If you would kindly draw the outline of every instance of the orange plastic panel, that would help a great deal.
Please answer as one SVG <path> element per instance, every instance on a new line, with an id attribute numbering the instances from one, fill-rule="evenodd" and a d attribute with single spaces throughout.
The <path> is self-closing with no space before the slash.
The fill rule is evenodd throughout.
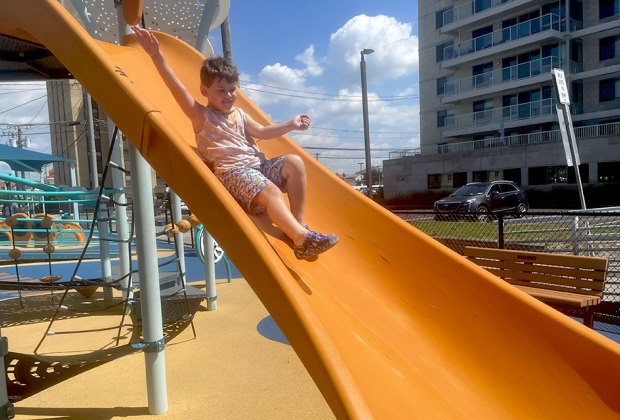
<path id="1" fill-rule="evenodd" d="M 268 156 L 294 152 L 303 157 L 308 173 L 307 223 L 318 230 L 340 234 L 341 242 L 314 262 L 297 261 L 287 245 L 259 230 L 197 156 L 191 125 L 176 104 L 144 52 L 136 44 L 123 47 L 94 41 L 55 0 L 28 2 L 0 0 L 0 33 L 40 41 L 64 63 L 164 179 L 179 194 L 233 260 L 286 335 L 338 418 L 611 418 L 620 415 L 620 346 L 510 286 L 417 230 L 352 189 L 286 137 L 259 143 Z M 194 50 L 171 36 L 159 35 L 160 42 L 174 70 L 200 101 L 198 69 L 203 58 Z M 268 122 L 265 114 L 241 94 L 238 104 L 259 122 Z"/>

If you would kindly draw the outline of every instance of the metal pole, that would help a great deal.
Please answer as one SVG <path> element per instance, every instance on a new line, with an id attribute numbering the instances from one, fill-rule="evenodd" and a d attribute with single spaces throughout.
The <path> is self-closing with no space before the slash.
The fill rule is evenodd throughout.
<path id="1" fill-rule="evenodd" d="M 0 418 L 10 419 L 14 418 L 14 411 L 13 404 L 9 401 L 7 388 L 6 381 L 4 357 L 8 352 L 8 341 L 7 337 L 2 336 L 0 331 L 0 370 L 3 374 L 3 378 L 0 382 Z"/>
<path id="2" fill-rule="evenodd" d="M 362 101 L 363 109 L 363 119 L 364 131 L 365 151 L 366 171 L 367 179 L 367 196 L 372 199 L 373 196 L 372 191 L 372 171 L 371 162 L 370 143 L 369 128 L 368 105 L 367 91 L 366 74 L 366 65 L 364 57 L 365 54 L 370 54 L 374 52 L 372 49 L 365 49 L 360 52 L 361 58 L 360 66 L 361 68 Z"/>
<path id="3" fill-rule="evenodd" d="M 88 92 L 83 87 L 83 99 L 86 122 L 86 130 L 88 151 L 90 174 L 90 190 L 99 187 L 99 178 L 97 166 L 97 159 L 93 119 L 92 108 L 92 101 Z"/>
<path id="4" fill-rule="evenodd" d="M 559 102 L 556 106 L 560 131 L 562 139 L 567 162 L 567 166 L 574 166 L 579 196 L 582 209 L 586 209 L 586 204 L 579 169 L 580 162 L 577 143 L 575 138 L 570 110 L 570 98 L 565 73 L 562 69 L 553 68 L 551 71 L 554 81 L 554 85 L 557 97 Z"/>
<path id="5" fill-rule="evenodd" d="M 562 109 L 564 116 L 564 121 L 566 125 L 566 131 L 568 136 L 571 155 L 573 160 L 576 179 L 575 181 L 577 185 L 581 208 L 585 210 L 587 208 L 586 205 L 585 197 L 579 169 L 580 161 L 577 143 L 573 128 L 569 105 L 561 104 Z"/>
<path id="6" fill-rule="evenodd" d="M 90 95 L 84 88 L 83 93 L 83 98 L 85 110 L 87 136 L 88 140 L 88 151 L 90 166 L 90 189 L 93 190 L 99 187 L 99 178 L 96 147 L 92 109 L 92 100 Z M 101 259 L 100 262 L 102 273 L 102 280 L 107 282 L 111 281 L 112 274 L 111 269 L 110 247 L 107 239 L 109 239 L 109 226 L 107 222 L 100 220 L 107 218 L 106 206 L 102 205 L 99 208 L 99 214 L 95 215 L 97 218 L 97 227 L 100 240 L 99 242 Z M 104 300 L 111 301 L 113 297 L 111 288 L 107 287 L 104 290 Z"/>
<path id="7" fill-rule="evenodd" d="M 130 151 L 132 174 L 132 183 L 134 199 L 134 215 L 136 234 L 140 289 L 141 311 L 142 319 L 147 388 L 149 410 L 150 414 L 161 414 L 167 411 L 168 407 L 162 319 L 156 242 L 150 167 L 144 159 L 135 148 L 131 146 Z"/>
<path id="8" fill-rule="evenodd" d="M 167 388 L 162 317 L 155 226 L 151 180 L 151 168 L 133 145 L 129 145 L 129 149 L 132 174 L 131 180 L 134 205 L 132 217 L 135 222 L 135 234 L 137 245 L 137 249 L 143 334 L 143 346 L 145 358 L 148 405 L 150 414 L 156 415 L 165 413 L 168 409 Z M 115 2 L 121 40 L 130 30 L 123 18 L 122 2 Z"/>
<path id="9" fill-rule="evenodd" d="M 203 246 L 205 262 L 205 274 L 206 290 L 207 310 L 212 311 L 217 310 L 217 298 L 215 276 L 214 242 L 213 238 L 206 229 L 203 229 Z"/>
<path id="10" fill-rule="evenodd" d="M 71 162 L 70 165 L 70 185 L 73 187 L 77 186 L 76 173 L 76 166 L 75 162 Z M 79 219 L 79 205 L 77 202 L 73 202 L 75 203 L 72 203 L 72 209 L 73 213 L 72 217 L 75 221 Z"/>
<path id="11" fill-rule="evenodd" d="M 203 54 L 211 48 L 210 44 L 208 40 L 208 34 L 211 29 L 211 25 L 214 17 L 215 17 L 217 9 L 220 7 L 219 0 L 214 1 L 208 0 L 204 6 L 202 15 L 200 20 L 199 25 L 196 41 L 196 49 Z"/>
<path id="12" fill-rule="evenodd" d="M 179 264 L 178 266 L 180 270 L 179 276 L 183 277 L 183 284 L 185 284 L 186 277 L 185 279 L 186 268 L 185 264 L 184 241 L 184 233 L 181 233 L 177 228 L 174 233 L 175 237 L 176 252 L 179 259 Z M 171 191 L 171 203 L 172 219 L 177 223 L 182 220 L 182 216 L 181 201 L 178 195 L 173 191 Z"/>
<path id="13" fill-rule="evenodd" d="M 233 61 L 232 54 L 232 47 L 230 31 L 230 27 L 229 18 L 227 17 L 222 24 L 220 28 L 222 45 L 223 55 L 227 60 L 231 62 Z"/>
<path id="14" fill-rule="evenodd" d="M 205 275 L 207 302 L 207 310 L 217 310 L 216 296 L 214 248 L 213 239 L 203 226 L 203 249 L 205 260 Z M 217 9 L 221 7 L 219 0 L 215 1 L 207 1 L 204 8 L 196 41 L 196 49 L 204 54 L 206 49 L 210 45 L 208 41 L 208 33 L 211 28 L 212 21 L 216 14 Z M 228 16 L 221 25 L 221 29 L 222 46 L 224 57 L 232 62 L 232 52 L 230 38 L 230 30 Z"/>

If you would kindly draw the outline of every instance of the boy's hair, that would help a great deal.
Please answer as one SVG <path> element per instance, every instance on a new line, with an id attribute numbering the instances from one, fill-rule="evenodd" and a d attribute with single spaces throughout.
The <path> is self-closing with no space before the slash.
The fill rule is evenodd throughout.
<path id="1" fill-rule="evenodd" d="M 210 87 L 212 83 L 218 80 L 223 79 L 230 83 L 239 84 L 239 75 L 236 66 L 223 57 L 212 57 L 204 60 L 201 67 L 200 76 L 201 84 L 207 87 Z"/>

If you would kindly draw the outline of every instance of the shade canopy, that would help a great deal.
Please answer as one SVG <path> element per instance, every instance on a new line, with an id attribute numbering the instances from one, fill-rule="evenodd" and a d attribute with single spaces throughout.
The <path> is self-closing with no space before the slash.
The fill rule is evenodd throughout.
<path id="1" fill-rule="evenodd" d="M 33 151 L 27 149 L 12 147 L 0 144 L 0 161 L 6 162 L 12 170 L 19 171 L 40 172 L 42 167 L 47 164 L 55 162 L 73 162 L 72 160 L 57 156 Z"/>

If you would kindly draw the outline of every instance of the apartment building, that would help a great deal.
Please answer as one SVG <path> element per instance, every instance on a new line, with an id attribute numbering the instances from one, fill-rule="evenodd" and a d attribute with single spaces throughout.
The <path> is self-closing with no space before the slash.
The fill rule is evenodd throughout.
<path id="1" fill-rule="evenodd" d="M 558 1 L 510 0 L 419 0 L 420 123 L 421 144 L 419 149 L 395 152 L 384 163 L 384 186 L 386 198 L 429 190 L 451 190 L 469 182 L 502 179 L 512 180 L 528 188 L 552 188 L 556 185 L 575 183 L 575 170 L 567 165 L 559 129 L 551 68 L 561 68 L 565 72 L 570 92 L 572 117 L 581 161 L 579 171 L 583 184 L 620 182 L 620 0 L 562 0 Z"/>

